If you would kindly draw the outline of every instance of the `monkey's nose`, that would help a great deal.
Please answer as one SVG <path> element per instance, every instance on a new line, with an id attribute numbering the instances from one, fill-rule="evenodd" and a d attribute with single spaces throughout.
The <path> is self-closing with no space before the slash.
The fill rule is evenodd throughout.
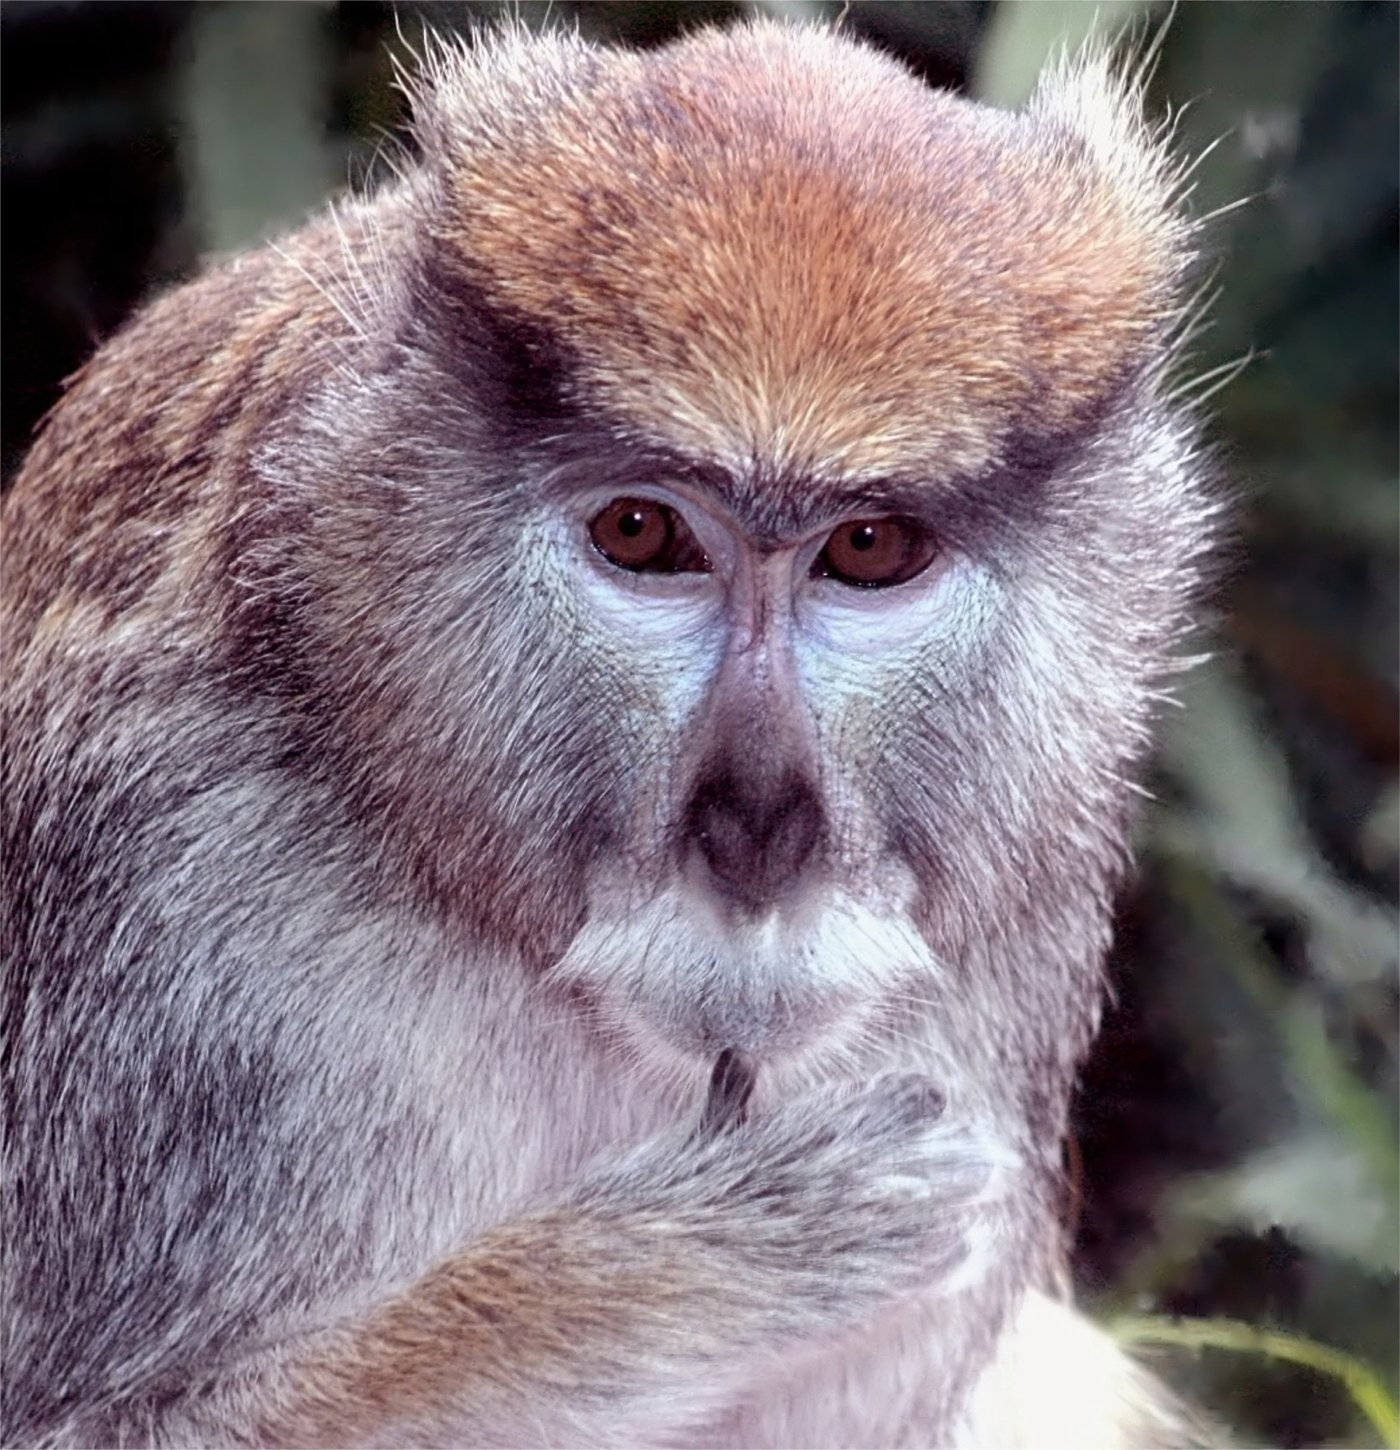
<path id="1" fill-rule="evenodd" d="M 725 771 L 704 777 L 696 787 L 688 812 L 688 834 L 721 893 L 742 907 L 755 909 L 770 905 L 796 884 L 818 844 L 823 828 L 823 813 L 815 790 L 801 774 L 787 775 L 767 789 L 735 772 Z"/>

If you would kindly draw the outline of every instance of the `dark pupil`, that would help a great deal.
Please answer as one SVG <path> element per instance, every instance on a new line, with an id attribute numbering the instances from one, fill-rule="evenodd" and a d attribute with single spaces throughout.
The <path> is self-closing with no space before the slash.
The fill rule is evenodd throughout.
<path id="1" fill-rule="evenodd" d="M 873 547 L 876 541 L 876 534 L 872 525 L 861 525 L 851 529 L 849 537 L 849 544 L 856 550 L 864 551 Z"/>
<path id="2" fill-rule="evenodd" d="M 617 524 L 619 532 L 626 537 L 634 538 L 641 534 L 645 526 L 645 520 L 640 511 L 634 510 L 622 514 L 618 519 Z"/>

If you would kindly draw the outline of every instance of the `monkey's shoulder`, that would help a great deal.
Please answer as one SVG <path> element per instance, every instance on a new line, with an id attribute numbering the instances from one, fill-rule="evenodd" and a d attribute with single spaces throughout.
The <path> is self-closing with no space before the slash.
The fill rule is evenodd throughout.
<path id="1" fill-rule="evenodd" d="M 80 612 L 110 622 L 150 595 L 163 577 L 205 563 L 218 522 L 237 513 L 248 462 L 324 378 L 333 352 L 354 335 L 336 284 L 343 268 L 344 231 L 326 214 L 283 241 L 231 256 L 148 302 L 97 350 L 48 414 L 5 502 L 7 653 L 22 651 L 37 633 L 67 630 L 63 621 Z"/>

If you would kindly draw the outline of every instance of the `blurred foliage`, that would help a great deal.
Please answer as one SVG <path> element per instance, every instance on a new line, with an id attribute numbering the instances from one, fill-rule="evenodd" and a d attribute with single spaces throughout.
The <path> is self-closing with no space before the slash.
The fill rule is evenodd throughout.
<path id="1" fill-rule="evenodd" d="M 1190 364 L 1203 394 L 1254 357 L 1212 400 L 1212 444 L 1236 515 L 1203 668 L 1184 678 L 1156 768 L 1140 843 L 1142 875 L 1123 900 L 1112 968 L 1114 999 L 1079 1098 L 1073 1169 L 1081 1294 L 1247 1443 L 1373 1445 L 1397 1387 L 1400 1160 L 1397 1156 L 1397 890 L 1400 736 L 1396 661 L 1400 460 L 1397 439 L 1397 110 L 1400 9 L 1390 3 L 1181 3 L 1159 41 L 1152 104 L 1174 110 L 1182 149 L 1199 157 L 1193 205 L 1206 216 L 1216 298 Z M 336 180 L 365 184 L 403 115 L 389 63 L 424 22 L 451 29 L 500 12 L 485 4 L 186 4 L 13 0 L 3 8 L 4 460 L 7 475 L 61 379 L 149 290 L 192 268 L 198 254 L 240 245 L 306 212 Z M 874 4 L 777 0 L 757 8 L 797 18 L 829 18 L 901 55 L 930 82 L 1015 102 L 1057 39 L 1127 22 L 1139 39 L 1155 34 L 1165 12 L 1128 1 Z M 644 46 L 745 10 L 739 3 L 565 3 L 515 5 L 528 24 L 576 23 L 591 35 Z"/>

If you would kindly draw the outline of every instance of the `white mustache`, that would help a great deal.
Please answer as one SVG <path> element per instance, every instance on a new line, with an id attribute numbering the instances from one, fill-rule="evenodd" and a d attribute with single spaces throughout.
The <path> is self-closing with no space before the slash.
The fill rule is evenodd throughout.
<path id="1" fill-rule="evenodd" d="M 615 1025 L 656 1034 L 683 1049 L 707 1056 L 730 1046 L 757 1053 L 794 1051 L 822 1038 L 838 1038 L 858 1029 L 896 984 L 916 979 L 930 986 L 944 974 L 931 949 L 902 909 L 876 908 L 843 891 L 826 889 L 794 911 L 774 912 L 758 921 L 724 919 L 683 885 L 675 883 L 641 904 L 615 899 L 600 903 L 550 974 L 552 980 L 583 988 Z"/>

